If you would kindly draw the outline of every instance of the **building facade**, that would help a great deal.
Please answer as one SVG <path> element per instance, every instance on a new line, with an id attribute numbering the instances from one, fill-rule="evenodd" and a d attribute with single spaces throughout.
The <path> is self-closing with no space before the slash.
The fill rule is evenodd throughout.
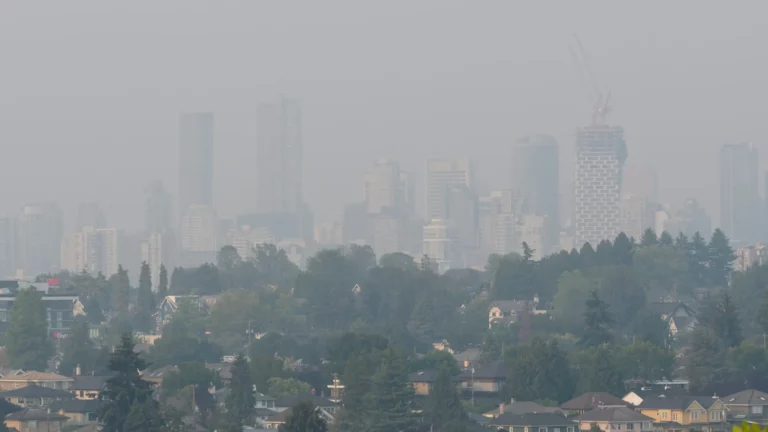
<path id="1" fill-rule="evenodd" d="M 171 197 L 160 180 L 154 180 L 149 186 L 147 190 L 147 197 L 145 203 L 145 231 L 148 233 L 163 233 L 171 231 L 172 227 L 172 218 Z"/>
<path id="2" fill-rule="evenodd" d="M 62 242 L 61 253 L 61 268 L 77 273 L 85 271 L 93 275 L 102 274 L 108 277 L 116 273 L 119 265 L 119 232 L 113 228 L 95 228 L 91 226 L 84 226 L 82 230 L 72 233 Z"/>
<path id="3" fill-rule="evenodd" d="M 426 168 L 426 200 L 425 217 L 427 220 L 436 219 L 446 219 L 448 210 L 447 205 L 448 192 L 451 187 L 462 186 L 466 187 L 471 191 L 473 187 L 473 174 L 471 164 L 468 159 L 446 160 L 432 159 L 427 161 Z"/>
<path id="4" fill-rule="evenodd" d="M 63 235 L 63 216 L 60 207 L 53 202 L 28 204 L 23 207 L 18 217 L 16 227 L 16 261 L 17 269 L 26 277 L 33 277 L 43 273 L 54 272 L 59 268 L 60 260 L 61 243 Z"/>
<path id="5" fill-rule="evenodd" d="M 742 246 L 758 241 L 761 229 L 760 216 L 760 200 L 758 192 L 758 149 L 753 143 L 741 143 L 722 146 L 720 154 L 720 227 L 731 240 L 732 244 Z"/>
<path id="6" fill-rule="evenodd" d="M 213 149 L 214 117 L 212 113 L 186 113 L 181 115 L 179 126 L 179 175 L 178 214 L 180 218 L 184 216 L 188 208 L 193 205 L 213 206 Z"/>
<path id="7" fill-rule="evenodd" d="M 215 210 L 210 205 L 191 205 L 188 208 L 181 221 L 181 249 L 183 253 L 188 252 L 215 252 L 218 250 L 217 237 L 217 219 Z"/>

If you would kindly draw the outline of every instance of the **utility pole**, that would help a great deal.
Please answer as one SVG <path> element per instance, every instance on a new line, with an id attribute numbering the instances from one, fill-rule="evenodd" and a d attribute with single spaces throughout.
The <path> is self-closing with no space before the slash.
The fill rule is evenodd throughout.
<path id="1" fill-rule="evenodd" d="M 248 320 L 248 328 L 247 332 L 248 336 L 248 352 L 246 357 L 250 359 L 251 351 L 252 334 L 252 330 L 251 326 L 252 322 L 251 320 Z"/>

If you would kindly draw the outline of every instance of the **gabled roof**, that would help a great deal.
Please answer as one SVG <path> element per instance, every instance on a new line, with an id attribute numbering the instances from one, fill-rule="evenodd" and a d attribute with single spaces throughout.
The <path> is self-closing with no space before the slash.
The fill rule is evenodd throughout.
<path id="1" fill-rule="evenodd" d="M 563 414 L 563 411 L 558 407 L 550 407 L 541 405 L 535 402 L 527 401 L 516 401 L 504 405 L 504 413 L 507 414 L 520 415 L 534 413 L 538 413 Z M 500 409 L 498 406 L 497 408 L 483 414 L 487 416 L 495 417 L 500 415 Z"/>
<path id="2" fill-rule="evenodd" d="M 561 408 L 567 410 L 589 410 L 598 408 L 602 406 L 607 407 L 620 406 L 625 407 L 628 403 L 617 397 L 606 392 L 588 392 L 566 402 L 561 405 Z"/>
<path id="3" fill-rule="evenodd" d="M 7 398 L 11 397 L 50 398 L 72 398 L 72 394 L 68 392 L 51 388 L 31 384 L 24 387 L 19 388 L 0 393 L 0 397 Z"/>
<path id="4" fill-rule="evenodd" d="M 53 412 L 49 413 L 48 410 L 27 408 L 17 412 L 9 414 L 5 417 L 7 420 L 28 421 L 65 421 L 69 419 L 68 417 Z"/>
<path id="5" fill-rule="evenodd" d="M 503 312 L 508 313 L 513 311 L 518 312 L 525 311 L 528 307 L 528 301 L 508 300 L 498 300 L 491 303 L 490 308 L 497 307 Z"/>
<path id="6" fill-rule="evenodd" d="M 335 407 L 340 405 L 325 398 L 308 393 L 301 394 L 275 399 L 275 407 L 293 407 L 298 403 L 304 401 L 310 401 L 314 405 L 318 407 Z"/>
<path id="7" fill-rule="evenodd" d="M 505 413 L 490 421 L 490 424 L 498 426 L 556 426 L 574 426 L 576 423 L 559 414 L 547 413 L 533 413 L 518 415 L 509 413 Z"/>
<path id="8" fill-rule="evenodd" d="M 142 378 L 149 380 L 161 380 L 171 372 L 178 372 L 179 368 L 174 365 L 169 365 L 150 371 L 146 371 L 142 373 Z"/>
<path id="9" fill-rule="evenodd" d="M 479 359 L 482 351 L 478 348 L 469 348 L 462 352 L 454 354 L 453 356 L 456 361 L 461 363 L 465 361 L 473 362 Z"/>
<path id="10" fill-rule="evenodd" d="M 575 420 L 581 422 L 635 422 L 654 421 L 651 417 L 646 416 L 632 409 L 625 407 L 614 407 L 610 408 L 600 408 L 589 411 L 577 417 Z"/>
<path id="11" fill-rule="evenodd" d="M 748 389 L 728 396 L 721 399 L 726 405 L 768 405 L 768 394 L 754 389 Z"/>
<path id="12" fill-rule="evenodd" d="M 36 371 L 28 371 L 21 374 L 17 374 L 1 377 L 0 381 L 69 381 L 73 381 L 73 378 L 61 375 L 54 373 L 40 372 Z"/>
<path id="13" fill-rule="evenodd" d="M 436 381 L 438 375 L 437 371 L 433 370 L 422 370 L 424 371 L 419 371 L 409 374 L 408 381 L 414 383 L 424 382 L 429 383 Z"/>
<path id="14" fill-rule="evenodd" d="M 705 409 L 709 409 L 719 399 L 715 397 L 709 397 L 703 396 L 699 397 L 695 396 L 663 396 L 659 397 L 655 397 L 645 398 L 641 404 L 636 407 L 639 409 L 664 409 L 687 410 L 695 401 Z"/>
<path id="15" fill-rule="evenodd" d="M 74 381 L 70 389 L 74 391 L 84 390 L 88 390 L 97 391 L 102 390 L 106 384 L 106 381 L 111 377 L 107 376 L 78 375 L 74 377 Z"/>
<path id="16" fill-rule="evenodd" d="M 476 367 L 463 371 L 459 377 L 460 380 L 483 379 L 508 379 L 508 371 L 505 365 L 500 362 L 492 363 L 475 366 Z M 472 371 L 474 368 L 474 374 Z"/>
<path id="17" fill-rule="evenodd" d="M 94 413 L 99 411 L 105 403 L 103 401 L 95 399 L 91 400 L 71 399 L 73 400 L 60 401 L 54 402 L 50 404 L 50 410 L 53 412 L 76 413 Z"/>

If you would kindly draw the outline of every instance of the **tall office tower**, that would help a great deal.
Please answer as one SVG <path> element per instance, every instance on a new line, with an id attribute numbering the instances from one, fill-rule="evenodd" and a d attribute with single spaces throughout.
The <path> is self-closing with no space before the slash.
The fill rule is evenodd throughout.
<path id="1" fill-rule="evenodd" d="M 476 195 L 465 185 L 451 186 L 447 189 L 446 205 L 446 216 L 450 226 L 458 242 L 457 248 L 465 252 L 470 249 L 478 248 L 478 201 Z"/>
<path id="2" fill-rule="evenodd" d="M 77 273 L 86 271 L 95 276 L 100 273 L 108 277 L 116 273 L 119 265 L 119 235 L 117 230 L 112 228 L 96 228 L 92 226 L 85 226 L 79 231 L 71 233 L 62 243 L 61 250 L 61 269 Z"/>
<path id="3" fill-rule="evenodd" d="M 425 217 L 427 220 L 436 219 L 447 219 L 447 199 L 449 188 L 453 186 L 465 186 L 471 190 L 473 189 L 473 176 L 471 163 L 468 159 L 446 160 L 432 159 L 427 161 L 426 168 L 426 200 Z"/>
<path id="4" fill-rule="evenodd" d="M 141 261 L 147 263 L 150 269 L 153 292 L 157 288 L 159 281 L 160 267 L 165 264 L 167 272 L 172 271 L 169 257 L 173 242 L 168 240 L 172 239 L 167 234 L 156 232 L 150 234 L 146 241 L 141 244 Z"/>
<path id="5" fill-rule="evenodd" d="M 367 172 L 364 177 L 365 191 L 366 211 L 370 214 L 377 214 L 385 212 L 399 212 L 404 206 L 405 201 L 404 188 L 401 178 L 401 172 L 397 163 L 387 159 L 381 158 L 376 160 L 375 166 Z"/>
<path id="6" fill-rule="evenodd" d="M 670 217 L 666 213 L 666 219 L 663 219 L 663 213 L 661 214 L 663 229 L 673 236 L 677 236 L 681 232 L 689 238 L 692 238 L 697 231 L 706 239 L 710 238 L 712 232 L 711 217 L 707 214 L 706 210 L 701 207 L 696 199 L 692 198 L 687 198 L 676 212 L 674 217 Z"/>
<path id="7" fill-rule="evenodd" d="M 88 226 L 96 228 L 106 228 L 106 218 L 103 211 L 98 203 L 92 202 L 90 203 L 81 203 L 78 208 L 77 218 L 75 226 L 76 230 L 82 230 L 83 228 Z"/>
<path id="8" fill-rule="evenodd" d="M 241 259 L 245 260 L 254 256 L 254 251 L 259 245 L 268 244 L 276 244 L 275 236 L 269 229 L 264 227 L 258 228 L 252 228 L 246 224 L 237 228 L 230 228 L 226 234 L 227 244 L 233 246 L 237 251 Z"/>
<path id="9" fill-rule="evenodd" d="M 182 252 L 201 252 L 206 253 L 213 252 L 217 252 L 217 222 L 215 210 L 211 206 L 201 205 L 191 205 L 182 219 L 181 234 L 181 244 Z"/>
<path id="10" fill-rule="evenodd" d="M 548 135 L 536 135 L 520 138 L 514 143 L 512 155 L 512 187 L 516 196 L 523 200 L 523 210 L 525 214 L 533 214 L 545 217 L 547 224 L 542 234 L 543 241 L 542 246 L 543 250 L 538 252 L 545 254 L 552 252 L 559 239 L 560 218 L 559 213 L 559 150 L 556 140 Z"/>
<path id="11" fill-rule="evenodd" d="M 397 215 L 384 213 L 385 214 L 378 214 L 370 215 L 369 225 L 371 231 L 370 236 L 370 244 L 378 257 L 380 257 L 385 254 L 405 251 L 404 240 L 407 220 Z"/>
<path id="12" fill-rule="evenodd" d="M 0 218 L 0 277 L 7 278 L 13 276 L 16 269 L 15 264 L 15 228 L 13 218 Z"/>
<path id="13" fill-rule="evenodd" d="M 25 205 L 18 216 L 16 228 L 16 265 L 24 277 L 34 277 L 40 274 L 55 271 L 59 268 L 61 242 L 63 235 L 63 220 L 62 211 L 56 203 L 34 203 Z"/>
<path id="14" fill-rule="evenodd" d="M 285 213 L 298 214 L 303 212 L 302 182 L 303 176 L 303 151 L 300 101 L 283 97 L 279 102 L 259 104 L 257 122 L 257 209 L 257 213 Z"/>
<path id="15" fill-rule="evenodd" d="M 453 245 L 455 240 L 451 233 L 450 228 L 445 221 L 438 219 L 432 219 L 429 224 L 424 227 L 423 234 L 423 254 L 433 261 L 437 263 L 438 272 L 442 273 L 452 268 L 454 254 Z"/>
<path id="16" fill-rule="evenodd" d="M 594 125 L 579 130 L 577 135 L 575 189 L 575 225 L 576 245 L 579 249 L 587 241 L 594 247 L 602 240 L 612 240 L 619 234 L 621 227 L 620 199 L 623 167 L 627 157 L 627 152 L 623 128 L 600 125 Z"/>
<path id="17" fill-rule="evenodd" d="M 655 227 L 655 217 L 656 207 L 643 196 L 623 194 L 620 204 L 621 218 L 621 232 L 624 232 L 626 236 L 639 241 L 646 229 Z"/>
<path id="18" fill-rule="evenodd" d="M 165 189 L 161 180 L 154 180 L 149 186 L 147 190 L 147 197 L 145 203 L 145 229 L 147 233 L 162 233 L 169 232 L 172 228 L 172 222 L 171 196 Z"/>
<path id="19" fill-rule="evenodd" d="M 655 169 L 647 166 L 627 165 L 624 169 L 622 175 L 622 194 L 629 195 L 647 200 L 650 203 L 658 203 L 658 177 Z"/>
<path id="20" fill-rule="evenodd" d="M 758 149 L 751 143 L 723 145 L 720 154 L 720 224 L 721 228 L 735 246 L 744 246 L 758 241 L 760 232 L 760 213 L 758 189 Z"/>
<path id="21" fill-rule="evenodd" d="M 545 232 L 547 228 L 547 217 L 533 214 L 526 214 L 523 219 L 520 236 L 522 240 L 521 245 L 524 241 L 533 251 L 532 260 L 539 260 L 546 255 L 545 247 L 544 244 Z"/>
<path id="22" fill-rule="evenodd" d="M 213 206 L 213 143 L 214 117 L 212 113 L 186 113 L 181 115 L 179 126 L 179 171 L 178 218 L 183 217 L 190 206 L 195 205 Z"/>

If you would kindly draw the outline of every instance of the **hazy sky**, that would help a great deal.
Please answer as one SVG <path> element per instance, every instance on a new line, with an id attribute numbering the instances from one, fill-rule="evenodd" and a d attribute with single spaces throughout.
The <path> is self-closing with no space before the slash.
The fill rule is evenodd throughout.
<path id="1" fill-rule="evenodd" d="M 475 162 L 480 183 L 487 188 L 509 187 L 509 144 L 520 135 L 541 132 L 553 134 L 561 146 L 562 179 L 572 178 L 575 128 L 589 124 L 591 108 L 567 48 L 576 32 L 589 52 L 599 81 L 613 92 L 613 111 L 608 122 L 625 126 L 631 164 L 652 164 L 658 169 L 661 200 L 674 203 L 689 195 L 697 197 L 718 220 L 718 148 L 724 143 L 749 140 L 759 144 L 763 163 L 768 160 L 766 111 L 768 63 L 765 53 L 767 3 L 758 1 L 723 2 L 679 1 L 614 2 L 534 1 L 281 1 L 93 1 L 39 2 L 0 0 L 0 142 L 3 156 L 1 214 L 15 214 L 24 202 L 47 199 L 60 201 L 72 222 L 77 201 L 102 201 L 110 225 L 137 229 L 143 225 L 144 187 L 156 176 L 176 195 L 178 113 L 208 109 L 216 113 L 215 202 L 222 216 L 253 208 L 256 104 L 284 93 L 304 101 L 305 195 L 319 222 L 332 220 L 345 202 L 362 199 L 362 175 L 378 156 L 388 156 L 421 179 L 426 157 L 470 156 Z"/>

